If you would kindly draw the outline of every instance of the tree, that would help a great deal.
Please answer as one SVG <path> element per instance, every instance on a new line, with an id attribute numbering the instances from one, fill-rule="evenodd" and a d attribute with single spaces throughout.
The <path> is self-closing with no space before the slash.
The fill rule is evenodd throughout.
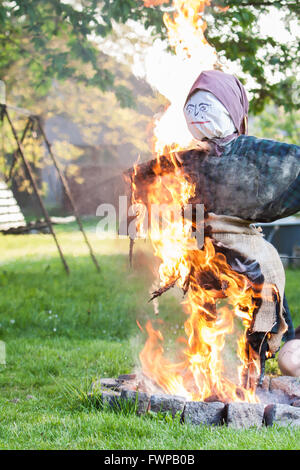
<path id="1" fill-rule="evenodd" d="M 256 83 L 251 90 L 253 96 L 250 109 L 253 113 L 261 112 L 268 103 L 273 103 L 278 106 L 283 106 L 286 112 L 299 108 L 300 98 L 300 90 L 297 78 L 300 58 L 299 49 L 299 28 L 297 38 L 297 28 L 295 24 L 299 24 L 300 5 L 298 1 L 290 0 L 279 1 L 273 0 L 223 0 L 222 5 L 229 8 L 221 14 L 212 11 L 213 24 L 209 23 L 208 30 L 208 38 L 220 54 L 224 54 L 227 59 L 239 62 L 244 73 L 253 77 Z M 289 43 L 279 41 L 259 30 L 258 23 L 262 16 L 270 11 L 270 7 L 281 15 L 287 29 L 293 37 Z"/>
<path id="2" fill-rule="evenodd" d="M 0 7 L 0 77 L 7 82 L 8 91 L 16 83 L 10 71 L 21 60 L 23 70 L 29 78 L 31 85 L 39 95 L 45 95 L 51 87 L 53 79 L 63 81 L 69 78 L 90 86 L 96 86 L 105 91 L 111 89 L 114 83 L 114 76 L 98 57 L 100 52 L 91 39 L 97 35 L 104 36 L 110 31 L 110 20 L 106 14 L 100 15 L 97 1 L 72 2 L 70 5 L 59 0 L 47 0 L 42 2 L 38 0 L 18 0 L 3 2 Z M 123 86 L 116 86 L 114 90 L 121 104 L 125 106 L 132 104 L 132 98 Z"/>
<path id="3" fill-rule="evenodd" d="M 108 68 L 98 61 L 98 48 L 94 41 L 98 37 L 107 37 L 112 31 L 113 22 L 124 23 L 129 19 L 140 22 L 147 28 L 152 28 L 153 34 L 165 37 L 166 31 L 163 21 L 163 13 L 170 4 L 169 0 L 148 1 L 138 0 L 71 0 L 67 1 L 55 0 L 7 0 L 0 5 L 0 76 L 8 83 L 8 88 L 14 84 L 14 78 L 11 74 L 11 69 L 21 58 L 32 85 L 39 94 L 46 94 L 50 88 L 53 78 L 62 81 L 70 78 L 90 86 L 96 86 L 103 90 L 113 90 L 123 106 L 132 105 L 134 100 L 122 85 L 114 85 L 114 76 Z M 205 10 L 208 23 L 207 38 L 214 45 L 220 56 L 224 55 L 230 60 L 239 62 L 244 73 L 255 77 L 256 84 L 253 90 L 252 111 L 259 113 L 270 100 L 288 110 L 296 108 L 300 102 L 294 98 L 297 94 L 296 70 L 299 65 L 299 39 L 295 38 L 290 44 L 281 43 L 270 36 L 265 37 L 259 33 L 257 19 L 271 8 L 279 9 L 284 18 L 287 28 L 291 29 L 299 17 L 299 2 L 295 0 L 212 0 L 210 6 Z M 276 81 L 268 76 L 275 72 L 280 75 L 280 79 Z M 87 72 L 83 72 L 82 64 L 88 65 Z"/>
<path id="4" fill-rule="evenodd" d="M 45 96 L 37 98 L 35 92 L 26 76 L 22 78 L 22 60 L 17 63 L 12 70 L 15 78 L 23 84 L 21 88 L 14 87 L 11 91 L 10 98 L 13 102 L 18 102 L 20 92 L 31 104 L 30 109 L 33 115 L 39 115 L 45 123 L 53 119 L 54 124 L 52 129 L 56 136 L 56 140 L 53 144 L 53 150 L 66 171 L 74 176 L 78 173 L 80 159 L 88 160 L 89 148 L 93 154 L 94 165 L 108 166 L 120 169 L 130 167 L 137 161 L 139 155 L 141 159 L 151 159 L 151 124 L 155 113 L 161 112 L 168 102 L 160 95 L 154 92 L 146 82 L 136 79 L 128 65 L 119 63 L 114 59 L 102 53 L 98 53 L 98 63 L 103 63 L 114 77 L 115 87 L 122 87 L 129 93 L 135 96 L 135 106 L 131 108 L 121 106 L 113 90 L 104 92 L 96 86 L 87 86 L 72 79 L 68 78 L 61 82 L 53 79 L 51 88 Z M 52 164 L 45 153 L 42 139 L 39 139 L 39 131 L 35 129 L 33 135 L 29 132 L 24 142 L 24 146 L 27 157 L 37 171 L 46 166 Z M 0 126 L 2 140 L 0 148 L 0 172 L 7 178 L 9 174 L 16 145 L 8 124 L 6 119 Z M 29 189 L 28 183 L 20 158 L 14 166 L 14 176 L 22 190 Z M 27 117 L 13 110 L 9 110 L 20 139 L 25 127 Z M 72 143 L 64 128 L 65 124 L 74 124 L 75 128 L 83 144 L 76 145 Z M 84 64 L 81 69 L 88 77 L 89 69 L 88 64 Z M 64 125 L 60 126 L 58 118 L 63 118 Z"/>
<path id="5" fill-rule="evenodd" d="M 273 105 L 267 105 L 261 114 L 250 120 L 249 125 L 249 130 L 251 134 L 261 138 L 271 139 L 297 145 L 299 145 L 300 135 L 300 111 L 291 111 L 290 113 L 286 113 L 283 107 L 276 107 Z"/>

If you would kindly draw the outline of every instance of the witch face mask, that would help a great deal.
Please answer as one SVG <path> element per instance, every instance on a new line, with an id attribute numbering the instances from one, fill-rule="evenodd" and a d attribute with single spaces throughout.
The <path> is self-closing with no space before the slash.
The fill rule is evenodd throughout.
<path id="1" fill-rule="evenodd" d="M 227 110 L 222 104 L 212 93 L 202 90 L 198 90 L 188 99 L 184 108 L 184 112 L 188 127 L 194 138 L 198 140 L 218 138 L 223 138 L 233 134 L 236 132 L 234 124 Z"/>

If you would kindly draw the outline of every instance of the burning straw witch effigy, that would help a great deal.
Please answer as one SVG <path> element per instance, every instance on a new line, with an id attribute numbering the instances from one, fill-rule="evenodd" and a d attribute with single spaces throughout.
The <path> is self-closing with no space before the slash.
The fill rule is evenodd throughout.
<path id="1" fill-rule="evenodd" d="M 265 240 L 257 224 L 272 221 L 295 213 L 300 210 L 300 150 L 299 146 L 248 136 L 248 101 L 244 87 L 236 77 L 219 69 L 216 52 L 204 36 L 206 24 L 202 17 L 205 7 L 210 1 L 173 0 L 174 15 L 165 12 L 164 19 L 170 43 L 181 62 L 176 70 L 175 91 L 170 100 L 171 104 L 155 128 L 155 157 L 151 162 L 141 163 L 128 172 L 131 182 L 131 202 L 147 208 L 149 217 L 148 232 L 155 255 L 160 261 L 158 272 L 159 283 L 150 297 L 154 302 L 172 287 L 177 286 L 183 291 L 183 308 L 187 318 L 184 324 L 184 337 L 178 338 L 179 349 L 175 357 L 171 357 L 165 352 L 162 328 L 149 320 L 146 324 L 147 340 L 140 354 L 142 374 L 148 381 L 145 389 L 155 387 L 167 394 L 183 396 L 189 401 L 258 402 L 256 387 L 263 382 L 266 359 L 273 357 L 284 340 L 293 338 L 294 331 L 285 296 L 285 273 L 279 256 L 275 248 Z M 235 335 L 237 339 L 236 350 L 237 362 L 231 363 L 229 372 L 224 360 L 226 343 Z M 178 126 L 180 113 L 184 114 L 189 129 L 188 146 L 180 133 L 182 127 Z M 189 92 L 185 84 L 196 70 L 202 71 Z M 140 234 L 146 232 L 141 210 L 135 221 Z M 199 222 L 195 216 L 199 204 L 204 208 L 204 219 Z M 176 215 L 168 217 L 168 207 L 180 207 Z M 163 207 L 161 217 L 152 217 L 156 207 Z M 204 233 L 203 241 L 193 236 L 200 231 Z M 174 127 L 177 131 L 169 139 L 169 133 Z M 186 206 L 192 207 L 191 213 L 186 215 Z M 180 86 L 178 80 L 181 73 L 183 78 Z"/>
<path id="2" fill-rule="evenodd" d="M 300 147 L 247 135 L 248 101 L 244 88 L 237 78 L 219 70 L 203 71 L 194 84 L 186 100 L 184 111 L 188 126 L 199 145 L 192 150 L 168 153 L 150 162 L 136 166 L 131 174 L 133 201 L 146 204 L 150 213 L 152 204 L 203 204 L 205 209 L 204 228 L 205 239 L 203 247 L 190 248 L 190 230 L 198 230 L 193 220 L 169 221 L 164 228 L 151 226 L 150 235 L 156 256 L 162 261 L 159 270 L 160 286 L 151 298 L 159 296 L 177 283 L 187 297 L 184 304 L 188 319 L 185 324 L 187 339 L 179 362 L 170 362 L 164 355 L 162 334 L 147 322 L 148 339 L 140 357 L 144 374 L 167 393 L 182 395 L 195 400 L 213 398 L 220 400 L 255 401 L 255 388 L 263 381 L 265 361 L 279 350 L 283 338 L 293 338 L 293 327 L 284 294 L 285 276 L 280 258 L 275 248 L 265 240 L 256 223 L 275 220 L 300 211 L 300 196 L 297 192 L 300 175 Z M 240 317 L 245 330 L 238 342 L 238 353 L 241 363 L 239 384 L 234 384 L 225 377 L 222 362 L 222 353 L 227 335 L 233 333 L 235 317 Z M 228 305 L 219 306 L 220 301 L 225 299 Z"/>

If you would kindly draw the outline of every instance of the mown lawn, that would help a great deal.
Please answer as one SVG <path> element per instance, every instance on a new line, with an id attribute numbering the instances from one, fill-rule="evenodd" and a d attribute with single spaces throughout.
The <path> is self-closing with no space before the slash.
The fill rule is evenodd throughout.
<path id="1" fill-rule="evenodd" d="M 138 417 L 126 411 L 118 412 L 98 409 L 84 398 L 94 378 L 115 376 L 133 371 L 144 337 L 137 326 L 136 319 L 143 325 L 147 317 L 153 317 L 153 307 L 148 303 L 149 291 L 153 278 L 151 267 L 155 263 L 146 244 L 137 245 L 134 271 L 128 268 L 128 241 L 100 241 L 91 228 L 89 234 L 101 266 L 101 274 L 97 273 L 78 232 L 60 229 L 59 237 L 71 269 L 70 277 L 64 273 L 52 239 L 48 235 L 0 236 L 0 339 L 6 343 L 6 366 L 0 366 L 0 449 L 166 449 L 170 450 L 225 449 L 300 449 L 300 429 L 272 428 L 235 431 L 223 427 L 215 428 L 183 426 L 176 420 L 150 416 Z M 300 324 L 300 272 L 289 270 L 287 274 L 287 294 L 296 327 Z M 160 314 L 169 329 L 181 327 L 182 317 L 176 297 L 169 295 L 161 303 Z"/>

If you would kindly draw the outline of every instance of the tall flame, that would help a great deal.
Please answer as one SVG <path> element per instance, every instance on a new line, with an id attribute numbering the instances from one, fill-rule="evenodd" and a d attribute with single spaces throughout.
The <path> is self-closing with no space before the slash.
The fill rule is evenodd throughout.
<path id="1" fill-rule="evenodd" d="M 214 50 L 209 45 L 204 35 L 206 28 L 206 22 L 204 21 L 202 16 L 206 6 L 210 6 L 211 0 L 205 0 L 201 1 L 197 0 L 191 0 L 187 1 L 183 0 L 174 0 L 173 3 L 175 10 L 173 17 L 166 12 L 164 16 L 164 21 L 168 31 L 169 44 L 175 49 L 176 55 L 180 55 L 184 57 L 190 58 L 195 55 L 199 54 L 201 47 L 201 56 L 206 53 L 207 54 L 204 60 L 207 60 L 208 54 L 210 55 L 212 51 L 215 54 Z M 211 64 L 206 63 L 206 66 Z"/>
<path id="2" fill-rule="evenodd" d="M 176 207 L 183 208 L 194 194 L 195 187 L 183 177 L 181 171 L 178 167 L 173 174 L 155 178 L 155 182 L 147 188 L 148 207 L 163 207 L 162 220 L 151 216 L 150 238 L 156 255 L 161 261 L 159 268 L 160 287 L 163 291 L 171 286 L 177 285 L 188 295 L 182 304 L 188 317 L 184 326 L 187 339 L 180 338 L 180 343 L 185 345 L 179 362 L 171 362 L 164 355 L 163 336 L 160 330 L 156 330 L 149 320 L 146 326 L 148 336 L 145 346 L 140 355 L 143 373 L 168 394 L 182 395 L 192 400 L 204 400 L 212 396 L 225 400 L 256 402 L 255 389 L 245 382 L 245 373 L 250 370 L 250 379 L 258 370 L 255 360 L 255 355 L 246 341 L 246 331 L 250 328 L 255 311 L 259 304 L 261 286 L 252 285 L 248 278 L 232 270 L 223 253 L 217 252 L 211 239 L 207 236 L 202 250 L 197 247 L 191 237 L 192 221 L 169 216 L 168 209 L 172 210 Z M 233 333 L 235 328 L 235 318 L 241 318 L 244 332 L 238 340 L 237 350 L 241 365 L 236 369 L 240 379 L 239 385 L 225 378 L 222 358 L 226 336 Z"/>
<path id="3" fill-rule="evenodd" d="M 168 34 L 169 42 L 176 55 L 166 56 L 167 65 L 161 64 L 159 77 L 154 80 L 159 91 L 167 97 L 171 103 L 161 118 L 157 120 L 154 133 L 156 138 L 155 147 L 155 153 L 163 154 L 166 145 L 175 149 L 186 148 L 192 144 L 193 140 L 191 135 L 187 128 L 182 112 L 188 92 L 201 71 L 215 68 L 218 62 L 218 58 L 215 48 L 209 44 L 204 34 L 207 26 L 203 18 L 205 7 L 210 5 L 210 0 L 173 0 L 172 12 L 166 12 L 163 17 Z M 157 4 L 157 2 L 148 0 L 148 6 Z M 150 68 L 155 58 L 151 58 Z"/>
<path id="4" fill-rule="evenodd" d="M 218 400 L 257 401 L 254 387 L 250 387 L 245 378 L 245 372 L 256 368 L 254 354 L 246 340 L 246 333 L 252 322 L 259 298 L 259 286 L 252 286 L 247 277 L 233 271 L 222 253 L 217 252 L 211 239 L 206 237 L 203 249 L 197 249 L 191 236 L 192 222 L 181 217 L 166 218 L 167 206 L 184 208 L 195 192 L 195 186 L 186 179 L 176 161 L 175 152 L 191 144 L 191 137 L 187 130 L 178 126 L 179 117 L 183 114 L 184 101 L 191 86 L 197 75 L 203 70 L 213 69 L 218 59 L 215 50 L 207 41 L 204 35 L 206 24 L 203 18 L 205 7 L 210 5 L 210 0 L 173 0 L 173 13 L 165 13 L 164 21 L 168 31 L 169 42 L 174 49 L 181 68 L 178 72 L 179 81 L 170 106 L 161 119 L 156 122 L 155 133 L 155 152 L 157 156 L 157 165 L 160 166 L 160 155 L 168 156 L 174 165 L 175 173 L 156 178 L 155 182 L 147 187 L 148 207 L 164 204 L 163 225 L 160 219 L 151 218 L 150 238 L 153 246 L 155 255 L 160 258 L 159 276 L 161 289 L 165 289 L 176 284 L 187 294 L 183 304 L 188 317 L 184 325 L 186 339 L 180 338 L 180 343 L 184 344 L 179 360 L 173 362 L 164 356 L 163 335 L 149 320 L 146 326 L 148 337 L 140 356 L 143 373 L 168 394 L 182 395 L 192 400 L 203 400 L 213 397 Z M 241 318 L 244 331 L 238 341 L 237 349 L 240 360 L 239 374 L 241 383 L 237 384 L 225 376 L 224 365 L 222 359 L 226 336 L 234 333 L 236 317 Z M 150 6 L 168 2 L 156 0 L 145 0 L 145 5 Z M 137 189 L 133 181 L 133 193 Z"/>

